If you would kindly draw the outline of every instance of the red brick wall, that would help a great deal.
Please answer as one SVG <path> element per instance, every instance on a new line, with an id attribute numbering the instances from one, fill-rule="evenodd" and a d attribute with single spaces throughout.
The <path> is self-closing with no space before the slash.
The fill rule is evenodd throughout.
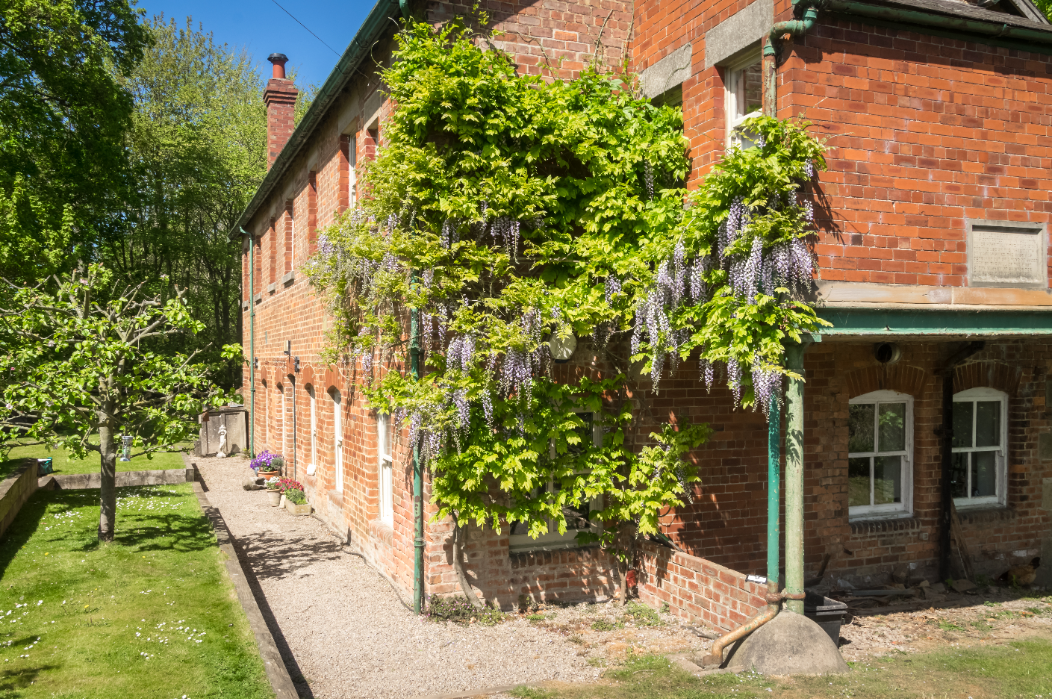
<path id="1" fill-rule="evenodd" d="M 966 286 L 965 218 L 1048 223 L 1052 218 L 1052 57 L 821 17 L 815 29 L 788 45 L 778 76 L 778 116 L 807 118 L 831 147 L 828 171 L 820 176 L 818 222 L 823 230 L 817 249 L 822 280 L 945 286 Z M 751 3 L 742 0 L 701 3 L 648 1 L 636 3 L 631 57 L 634 71 L 642 71 L 690 41 L 693 47 L 693 74 L 683 84 L 685 130 L 694 166 L 687 186 L 694 187 L 723 152 L 725 122 L 722 69 L 704 69 L 704 33 Z M 790 2 L 775 2 L 776 19 L 790 18 Z"/>
<path id="2" fill-rule="evenodd" d="M 700 622 L 713 629 L 732 630 L 765 606 L 766 586 L 748 581 L 745 575 L 707 560 L 667 548 L 648 544 L 644 547 L 639 566 L 638 592 L 640 600 L 655 607 L 668 603 L 671 614 L 695 623 Z"/>
<path id="3" fill-rule="evenodd" d="M 780 73 L 782 114 L 805 111 L 832 140 L 831 172 L 822 176 L 822 191 L 831 205 L 826 227 L 840 226 L 848 236 L 838 250 L 826 234 L 819 249 L 825 277 L 861 269 L 859 261 L 930 246 L 939 259 L 924 259 L 930 277 L 946 259 L 949 242 L 964 230 L 945 223 L 948 206 L 994 218 L 999 214 L 1049 216 L 1046 179 L 1021 198 L 1030 157 L 1048 158 L 1047 145 L 1038 142 L 1049 123 L 1042 59 L 1019 68 L 1007 51 L 970 48 L 949 62 L 933 55 L 900 68 L 892 62 L 891 92 L 845 87 L 833 64 L 866 69 L 854 78 L 879 82 L 867 72 L 879 31 L 827 24 L 800 43 Z M 257 236 L 257 290 L 255 355 L 259 357 L 255 423 L 257 448 L 285 451 L 293 476 L 304 482 L 316 511 L 407 593 L 412 586 L 412 474 L 404 429 L 394 438 L 394 528 L 379 524 L 375 418 L 355 387 L 365 378 L 360 362 L 328 367 L 321 357 L 331 321 L 299 265 L 311 252 L 311 231 L 328 226 L 350 203 L 349 145 L 353 135 L 358 164 L 366 162 L 376 144 L 363 129 L 375 110 L 376 76 L 363 76 L 339 101 L 246 229 Z M 693 504 L 665 517 L 666 529 L 691 555 L 647 552 L 640 591 L 647 602 L 669 601 L 685 615 L 724 628 L 757 606 L 754 589 L 731 570 L 762 574 L 766 555 L 766 425 L 760 414 L 733 410 L 726 390 L 703 391 L 688 362 L 654 394 L 644 383 L 629 393 L 638 419 L 630 441 L 639 445 L 654 427 L 668 420 L 710 423 L 716 429 L 710 444 L 690 456 L 700 464 L 702 480 Z M 828 551 L 832 575 L 881 575 L 903 562 L 916 564 L 918 574 L 930 569 L 934 561 L 938 496 L 937 469 L 938 381 L 930 376 L 946 352 L 936 345 L 906 345 L 894 380 L 916 386 L 915 518 L 895 525 L 852 525 L 847 518 L 846 439 L 847 401 L 859 387 L 880 379 L 869 345 L 820 344 L 807 356 L 807 557 L 811 568 Z M 634 18 L 625 3 L 569 5 L 548 0 L 522 6 L 501 6 L 493 21 L 509 32 L 505 41 L 529 72 L 537 72 L 541 47 L 562 59 L 566 76 L 580 68 L 602 30 L 607 62 L 616 64 L 633 20 L 635 37 L 630 56 L 639 70 L 688 41 L 695 42 L 695 72 L 684 85 L 684 111 L 694 164 L 692 187 L 722 149 L 722 81 L 719 69 L 701 70 L 703 33 L 745 4 L 636 3 Z M 1052 360 L 1048 344 L 1022 341 L 995 343 L 976 359 L 1020 379 L 1012 398 L 1012 457 L 1008 510 L 963 516 L 980 569 L 994 571 L 1006 553 L 1032 550 L 1049 516 L 1036 509 L 1041 478 L 1052 474 L 1036 454 L 1037 432 L 1051 428 L 1043 403 L 1045 374 Z M 595 549 L 509 554 L 507 533 L 470 529 L 465 566 L 486 597 L 511 608 L 521 597 L 568 600 L 611 595 L 618 584 L 611 561 Z M 976 139 L 952 151 L 938 151 L 938 162 L 960 161 L 960 169 L 884 163 L 882 153 L 890 148 L 938 149 L 920 140 L 947 129 L 953 137 L 961 115 L 926 98 L 911 81 L 931 64 L 963 89 L 961 103 L 986 116 L 1000 96 L 1022 94 L 1010 77 L 1002 87 L 986 83 L 984 62 L 1027 74 L 1034 98 L 1000 132 L 1002 155 Z M 449 521 L 428 525 L 425 556 L 428 593 L 455 592 Z M 279 277 L 278 220 L 288 197 L 296 214 L 309 217 L 291 242 L 296 278 L 269 294 L 264 287 Z M 343 397 L 344 490 L 335 492 L 331 387 Z M 306 475 L 310 444 L 308 384 L 316 390 L 319 439 L 317 473 Z M 895 110 L 917 110 L 898 132 L 883 104 L 901 90 Z M 945 185 L 938 196 L 914 185 L 927 172 Z M 302 365 L 294 380 L 282 351 L 287 339 Z M 991 374 L 971 368 L 959 378 L 963 384 Z M 913 206 L 924 221 L 893 218 Z M 870 41 L 849 54 L 856 32 Z M 956 50 L 954 43 L 940 41 L 933 52 Z M 291 455 L 291 428 L 295 420 L 297 451 Z M 430 5 L 434 18 L 450 6 Z"/>
<path id="4" fill-rule="evenodd" d="M 622 0 L 514 0 L 510 2 L 487 2 L 480 6 L 490 14 L 490 27 L 503 33 L 493 43 L 511 55 L 522 73 L 573 80 L 587 66 L 596 60 L 597 44 L 600 48 L 598 63 L 616 71 L 623 64 L 632 23 L 632 3 Z M 443 22 L 458 16 L 472 16 L 471 3 L 449 2 L 429 2 L 428 17 L 432 22 Z"/>
<path id="5" fill-rule="evenodd" d="M 829 580 L 882 580 L 897 567 L 909 566 L 915 579 L 937 575 L 941 463 L 937 428 L 941 426 L 941 380 L 934 374 L 957 345 L 901 344 L 902 358 L 892 367 L 882 368 L 873 357 L 873 345 L 830 342 L 813 345 L 805 357 L 805 553 L 809 571 L 817 569 L 824 554 L 830 553 Z M 660 397 L 652 400 L 655 415 L 672 411 L 679 417 L 710 424 L 716 431 L 708 444 L 694 453 L 702 480 L 693 504 L 664 519 L 667 533 L 692 554 L 744 573 L 766 574 L 766 424 L 758 414 L 730 410 L 726 391 L 714 388 L 711 396 L 697 386 L 687 370 L 675 381 L 664 380 Z M 988 575 L 1001 573 L 1013 561 L 1034 556 L 1052 521 L 1040 507 L 1042 479 L 1052 478 L 1052 463 L 1038 458 L 1038 434 L 1052 430 L 1052 421 L 1045 405 L 1045 388 L 1052 365 L 1052 345 L 1045 340 L 994 341 L 956 372 L 955 392 L 978 386 L 994 387 L 1009 394 L 1009 425 L 1007 507 L 960 513 L 975 570 Z M 914 396 L 913 517 L 895 520 L 848 521 L 848 400 L 877 389 L 893 389 Z"/>
<path id="6" fill-rule="evenodd" d="M 1052 212 L 1052 56 L 841 21 L 822 21 L 796 45 L 779 74 L 779 116 L 801 116 L 814 122 L 820 135 L 830 138 L 829 171 L 821 176 L 822 212 L 818 218 L 823 231 L 818 249 L 822 280 L 953 286 L 966 286 L 965 218 L 1049 223 Z"/>

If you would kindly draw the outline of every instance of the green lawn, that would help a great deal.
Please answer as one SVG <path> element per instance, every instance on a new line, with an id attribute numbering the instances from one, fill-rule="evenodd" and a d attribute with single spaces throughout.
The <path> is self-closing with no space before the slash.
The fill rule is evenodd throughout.
<path id="1" fill-rule="evenodd" d="M 58 474 L 98 473 L 101 468 L 101 461 L 98 453 L 92 453 L 86 460 L 73 460 L 64 449 L 48 450 L 42 446 L 14 447 L 6 461 L 0 461 L 0 479 L 4 478 L 19 466 L 24 458 L 53 458 L 54 473 Z M 138 456 L 127 462 L 117 462 L 117 471 L 181 469 L 185 467 L 180 451 L 154 453 L 150 459 L 145 456 Z"/>
<path id="2" fill-rule="evenodd" d="M 521 699 L 700 699 L 760 699 L 772 697 L 799 699 L 884 699 L 888 697 L 926 699 L 949 697 L 975 699 L 1052 697 L 1052 642 L 1045 638 L 1033 638 L 996 646 L 945 649 L 937 653 L 904 654 L 852 664 L 851 672 L 840 676 L 804 678 L 767 678 L 752 673 L 711 675 L 699 678 L 675 667 L 663 656 L 643 656 L 608 674 L 608 682 L 592 686 L 555 690 L 520 687 L 511 694 Z"/>
<path id="3" fill-rule="evenodd" d="M 120 489 L 115 542 L 100 546 L 96 537 L 99 514 L 96 491 L 39 491 L 27 502 L 0 544 L 0 696 L 15 699 L 59 696 L 73 699 L 128 697 L 253 699 L 273 696 L 249 626 L 225 572 L 215 537 L 189 484 Z"/>

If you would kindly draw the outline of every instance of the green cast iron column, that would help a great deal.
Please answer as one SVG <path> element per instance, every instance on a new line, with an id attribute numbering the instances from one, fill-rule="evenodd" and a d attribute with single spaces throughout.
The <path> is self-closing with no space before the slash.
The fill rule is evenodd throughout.
<path id="1" fill-rule="evenodd" d="M 767 575 L 769 583 L 774 582 L 776 592 L 779 576 L 779 557 L 780 535 L 779 525 L 780 511 L 780 409 L 777 397 L 772 397 L 770 407 L 768 453 L 768 488 Z"/>
<path id="2" fill-rule="evenodd" d="M 255 458 L 254 443 L 255 399 L 256 388 L 255 379 L 254 325 L 255 313 L 254 284 L 254 238 L 241 227 L 241 233 L 248 237 L 249 247 L 249 286 L 250 346 L 249 366 L 250 370 L 250 413 L 248 443 L 248 454 L 251 457 Z"/>
<path id="3" fill-rule="evenodd" d="M 419 435 L 413 445 L 413 499 L 415 535 L 414 540 L 415 551 L 414 562 L 414 613 L 421 614 L 423 606 L 423 570 L 424 548 L 424 528 L 422 502 L 423 491 L 422 470 L 420 459 L 419 440 Z M 411 372 L 414 381 L 420 378 L 420 350 L 418 312 L 414 307 L 411 311 L 410 344 Z M 413 285 L 416 281 L 415 271 L 413 277 Z"/>
<path id="4" fill-rule="evenodd" d="M 786 471 L 785 504 L 786 514 L 786 574 L 785 589 L 788 594 L 803 594 L 804 572 L 803 519 L 803 489 L 804 467 L 803 442 L 804 416 L 803 411 L 804 383 L 802 379 L 790 379 L 787 392 Z M 803 356 L 808 343 L 790 345 L 786 348 L 787 368 L 803 377 Z M 802 614 L 804 605 L 802 600 L 787 600 L 787 610 Z"/>

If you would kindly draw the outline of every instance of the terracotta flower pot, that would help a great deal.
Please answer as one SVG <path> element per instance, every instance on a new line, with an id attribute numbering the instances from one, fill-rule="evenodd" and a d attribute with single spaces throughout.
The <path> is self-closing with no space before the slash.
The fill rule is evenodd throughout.
<path id="1" fill-rule="evenodd" d="M 280 474 L 278 470 L 267 472 L 261 470 L 258 473 L 259 477 L 266 479 L 268 481 L 273 480 L 279 478 Z"/>

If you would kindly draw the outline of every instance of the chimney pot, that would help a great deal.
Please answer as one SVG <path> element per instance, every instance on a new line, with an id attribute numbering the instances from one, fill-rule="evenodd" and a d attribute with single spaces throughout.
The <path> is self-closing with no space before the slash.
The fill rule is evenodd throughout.
<path id="1" fill-rule="evenodd" d="M 273 53 L 267 59 L 273 66 L 272 77 L 278 79 L 285 79 L 285 65 L 288 60 L 287 56 L 281 53 Z"/>

